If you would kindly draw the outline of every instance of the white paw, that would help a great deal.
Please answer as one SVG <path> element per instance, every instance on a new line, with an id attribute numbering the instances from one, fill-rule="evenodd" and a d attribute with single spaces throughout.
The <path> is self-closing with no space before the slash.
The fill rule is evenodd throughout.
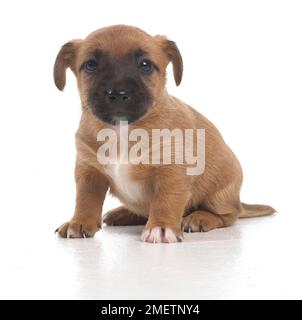
<path id="1" fill-rule="evenodd" d="M 67 238 L 86 238 L 85 235 L 86 234 L 80 233 L 78 232 L 69 226 L 67 230 Z"/>
<path id="2" fill-rule="evenodd" d="M 182 236 L 178 236 L 169 228 L 153 227 L 155 228 L 144 230 L 141 237 L 142 241 L 152 243 L 172 243 L 182 241 Z"/>

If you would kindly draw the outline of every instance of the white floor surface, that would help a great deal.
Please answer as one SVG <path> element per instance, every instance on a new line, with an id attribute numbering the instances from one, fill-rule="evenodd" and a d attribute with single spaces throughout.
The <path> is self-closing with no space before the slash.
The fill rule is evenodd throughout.
<path id="1" fill-rule="evenodd" d="M 234 299 L 242 299 L 301 298 L 302 277 L 301 240 L 297 225 L 292 225 L 280 214 L 269 217 L 239 220 L 234 226 L 205 233 L 186 234 L 185 242 L 174 244 L 147 244 L 140 241 L 141 227 L 104 227 L 94 239 L 72 240 L 60 239 L 50 232 L 42 229 L 38 232 L 29 229 L 25 230 L 20 225 L 16 233 L 8 235 L 6 227 L 0 239 L 2 244 L 0 270 L 0 298 L 53 299 Z"/>

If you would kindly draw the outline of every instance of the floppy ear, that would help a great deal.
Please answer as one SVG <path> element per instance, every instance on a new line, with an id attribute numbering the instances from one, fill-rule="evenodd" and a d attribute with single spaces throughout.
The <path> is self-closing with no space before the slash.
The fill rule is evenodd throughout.
<path id="1" fill-rule="evenodd" d="M 76 72 L 75 67 L 75 60 L 77 51 L 80 45 L 81 40 L 73 40 L 63 45 L 56 58 L 53 71 L 54 81 L 57 88 L 62 91 L 64 89 L 66 81 L 66 70 L 69 66 L 74 73 Z"/>
<path id="2" fill-rule="evenodd" d="M 182 57 L 178 48 L 175 42 L 167 39 L 166 37 L 158 35 L 154 37 L 161 42 L 160 43 L 162 49 L 166 54 L 169 60 L 169 62 L 172 62 L 173 67 L 173 71 L 175 82 L 177 86 L 181 83 L 183 72 L 183 62 Z"/>

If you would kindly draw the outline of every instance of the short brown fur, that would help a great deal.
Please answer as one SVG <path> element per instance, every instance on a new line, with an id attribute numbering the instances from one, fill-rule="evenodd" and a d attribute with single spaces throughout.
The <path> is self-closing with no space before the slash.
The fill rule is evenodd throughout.
<path id="1" fill-rule="evenodd" d="M 107 190 L 120 199 L 124 206 L 114 210 L 105 215 L 104 221 L 110 225 L 144 224 L 147 220 L 146 231 L 160 226 L 163 230 L 162 242 L 171 242 L 164 238 L 166 228 L 171 229 L 179 240 L 182 236 L 182 231 L 208 231 L 215 228 L 229 226 L 239 217 L 256 216 L 272 214 L 274 209 L 267 206 L 241 204 L 240 199 L 240 190 L 242 182 L 242 170 L 239 162 L 214 125 L 198 112 L 180 100 L 168 94 L 165 88 L 166 77 L 165 70 L 170 61 L 173 65 L 174 76 L 177 86 L 181 82 L 183 70 L 182 58 L 176 44 L 162 36 L 153 37 L 137 28 L 120 25 L 101 29 L 93 33 L 84 40 L 74 40 L 63 46 L 57 57 L 54 69 L 54 80 L 60 90 L 64 89 L 66 68 L 70 67 L 76 76 L 82 104 L 82 115 L 79 128 L 76 135 L 77 156 L 75 172 L 77 191 L 76 207 L 74 215 L 70 222 L 64 224 L 57 231 L 61 237 L 92 237 L 102 224 L 101 211 Z M 88 93 L 91 83 L 84 73 L 79 72 L 80 66 L 90 52 L 99 48 L 106 51 L 113 57 L 120 57 L 139 47 L 143 49 L 159 66 L 160 72 L 154 74 L 146 84 L 154 99 L 147 113 L 129 126 L 129 130 L 136 128 L 143 128 L 149 132 L 154 128 L 180 129 L 193 128 L 191 129 L 204 128 L 206 133 L 206 162 L 205 172 L 198 176 L 187 176 L 184 165 L 136 165 L 131 167 L 131 178 L 143 185 L 145 197 L 143 202 L 128 201 L 120 192 L 112 179 L 97 160 L 96 154 L 100 144 L 96 139 L 97 134 L 102 128 L 113 127 L 96 118 L 88 108 Z M 151 241 L 147 236 L 144 241 Z"/>

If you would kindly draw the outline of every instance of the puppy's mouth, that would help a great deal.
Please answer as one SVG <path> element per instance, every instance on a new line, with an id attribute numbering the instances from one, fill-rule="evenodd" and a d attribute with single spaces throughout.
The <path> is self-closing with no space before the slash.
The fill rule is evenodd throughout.
<path id="1" fill-rule="evenodd" d="M 126 111 L 118 110 L 108 110 L 108 108 L 96 107 L 89 105 L 91 110 L 94 115 L 95 116 L 100 120 L 111 125 L 119 125 L 121 121 L 126 121 L 130 124 L 136 121 L 145 115 L 148 109 L 148 107 L 140 108 L 134 111 L 130 111 L 124 110 Z"/>
<path id="2" fill-rule="evenodd" d="M 118 81 L 113 81 L 108 82 L 99 80 L 92 87 L 88 96 L 88 105 L 92 113 L 99 119 L 106 123 L 113 125 L 119 124 L 120 121 L 128 121 L 128 123 L 134 122 L 146 114 L 153 101 L 153 98 L 151 93 L 140 79 L 134 79 L 130 77 L 126 77 L 125 79 Z"/>
<path id="3" fill-rule="evenodd" d="M 132 117 L 131 116 L 124 113 L 124 112 L 118 111 L 120 112 L 116 112 L 111 115 L 106 116 L 108 117 L 103 117 L 103 119 L 102 120 L 108 123 L 115 125 L 120 125 L 118 124 L 122 121 L 127 121 L 129 123 L 134 121 L 132 120 L 131 122 Z"/>

